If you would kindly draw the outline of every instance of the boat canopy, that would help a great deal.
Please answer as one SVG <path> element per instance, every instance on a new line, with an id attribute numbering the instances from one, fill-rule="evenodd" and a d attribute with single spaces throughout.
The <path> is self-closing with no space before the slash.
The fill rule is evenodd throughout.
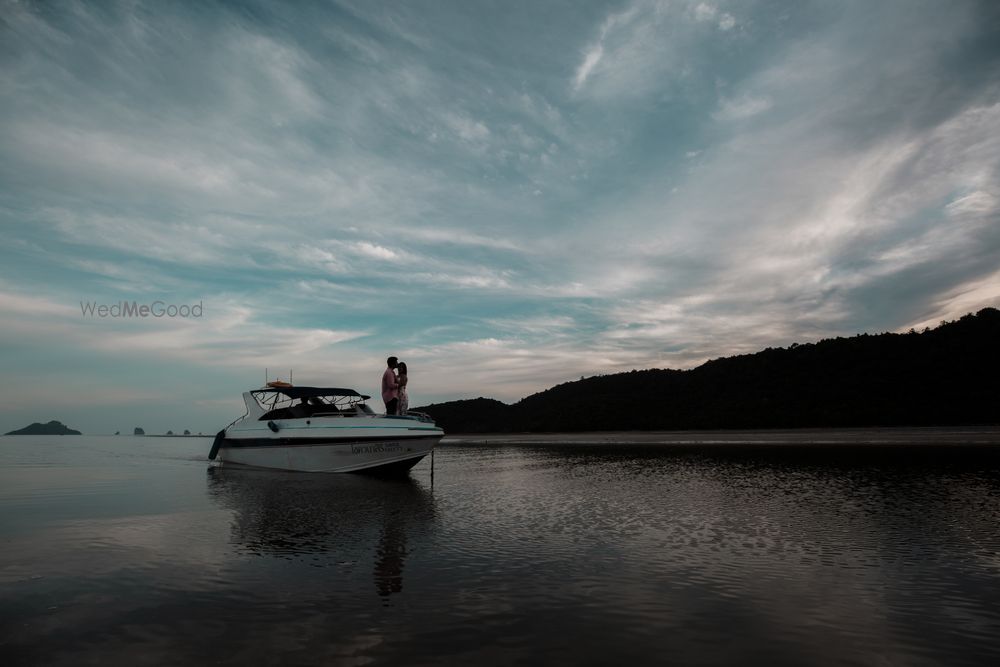
<path id="1" fill-rule="evenodd" d="M 252 391 L 253 394 L 282 394 L 292 399 L 319 397 L 358 397 L 364 400 L 368 400 L 370 396 L 360 394 L 353 389 L 341 388 L 296 386 L 289 386 L 287 387 L 267 387 Z"/>

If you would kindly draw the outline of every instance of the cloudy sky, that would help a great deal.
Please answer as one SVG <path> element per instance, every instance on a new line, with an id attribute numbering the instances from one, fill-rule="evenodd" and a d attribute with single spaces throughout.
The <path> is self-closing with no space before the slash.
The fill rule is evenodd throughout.
<path id="1" fill-rule="evenodd" d="M 486 395 L 509 401 L 582 375 L 651 367 L 690 368 L 709 358 L 839 335 L 920 327 L 1000 302 L 1000 2 L 971 0 L 511 2 L 304 3 L 0 2 L 0 369 L 0 430 L 54 417 L 88 433 L 130 429 L 215 431 L 240 413 L 239 393 L 293 367 L 297 384 L 343 384 L 373 395 L 388 353 L 410 363 L 413 404 Z M 201 319 L 85 317 L 80 302 L 113 303 L 204 304 Z"/>

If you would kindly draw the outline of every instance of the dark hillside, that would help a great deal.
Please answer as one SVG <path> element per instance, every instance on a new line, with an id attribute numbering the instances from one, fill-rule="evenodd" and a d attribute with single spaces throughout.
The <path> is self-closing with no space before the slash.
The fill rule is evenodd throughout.
<path id="1" fill-rule="evenodd" d="M 450 432 L 570 431 L 718 428 L 778 428 L 848 426 L 950 425 L 1000 423 L 1000 311 L 990 308 L 921 333 L 862 335 L 782 348 L 769 348 L 757 353 L 713 360 L 689 371 L 654 369 L 594 377 L 555 386 L 510 405 L 484 398 L 421 407 Z"/>
<path id="2" fill-rule="evenodd" d="M 434 417 L 436 422 L 440 424 L 449 424 L 445 431 L 456 432 L 490 432 L 499 430 L 500 425 L 509 423 L 511 419 L 511 406 L 496 400 L 479 397 L 481 398 L 440 403 L 425 407 L 415 408 L 415 411 L 426 412 Z"/>

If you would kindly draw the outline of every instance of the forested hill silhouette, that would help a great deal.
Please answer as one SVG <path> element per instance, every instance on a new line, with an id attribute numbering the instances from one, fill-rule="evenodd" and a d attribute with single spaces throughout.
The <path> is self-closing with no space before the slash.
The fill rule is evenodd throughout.
<path id="1" fill-rule="evenodd" d="M 430 414 L 448 433 L 751 428 L 1000 424 L 1000 310 L 988 308 L 922 332 L 867 334 L 781 348 L 769 348 L 757 353 L 716 359 L 687 371 L 655 369 L 592 377 L 561 384 L 510 405 L 486 398 L 448 402 L 414 409 Z"/>

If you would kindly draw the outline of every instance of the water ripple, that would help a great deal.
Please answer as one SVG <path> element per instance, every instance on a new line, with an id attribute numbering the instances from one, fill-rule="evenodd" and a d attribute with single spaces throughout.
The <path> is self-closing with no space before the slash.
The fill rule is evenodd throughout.
<path id="1" fill-rule="evenodd" d="M 817 664 L 831 663 L 990 664 L 1000 660 L 1000 478 L 994 449 L 829 448 L 597 446 L 446 446 L 437 451 L 434 486 L 425 463 L 400 482 L 353 476 L 313 476 L 207 467 L 188 442 L 91 439 L 45 443 L 31 450 L 6 448 L 0 469 L 3 553 L 0 557 L 0 645 L 12 664 L 69 664 L 128 661 L 254 663 L 267 655 L 284 664 L 348 663 L 437 664 L 443 662 L 492 664 L 656 662 Z"/>

